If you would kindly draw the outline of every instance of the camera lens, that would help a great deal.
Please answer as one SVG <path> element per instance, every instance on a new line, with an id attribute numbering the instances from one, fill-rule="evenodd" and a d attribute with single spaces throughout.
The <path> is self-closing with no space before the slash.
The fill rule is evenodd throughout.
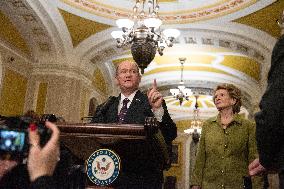
<path id="1" fill-rule="evenodd" d="M 41 119 L 44 123 L 44 121 L 49 121 L 53 123 L 57 122 L 57 117 L 53 114 L 44 114 Z"/>
<path id="2" fill-rule="evenodd" d="M 57 119 L 55 115 L 54 114 L 50 114 L 47 118 L 48 121 L 53 122 L 53 123 L 57 121 Z"/>

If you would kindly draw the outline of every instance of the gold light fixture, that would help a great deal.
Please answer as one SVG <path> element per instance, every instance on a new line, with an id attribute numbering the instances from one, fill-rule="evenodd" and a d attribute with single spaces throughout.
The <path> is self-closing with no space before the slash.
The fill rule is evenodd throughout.
<path id="1" fill-rule="evenodd" d="M 116 39 L 117 43 L 117 47 L 121 48 L 120 47 L 131 44 L 131 51 L 133 58 L 140 68 L 142 73 L 144 73 L 144 69 L 150 64 L 150 62 L 155 58 L 156 50 L 162 57 L 165 46 L 172 47 L 174 39 L 180 35 L 179 31 L 175 29 L 167 29 L 161 32 L 160 26 L 162 25 L 162 21 L 159 18 L 158 13 L 159 9 L 159 5 L 157 0 L 137 0 L 133 8 L 133 14 L 131 19 L 126 18 L 124 19 L 118 19 L 116 22 L 117 26 L 123 30 L 121 31 L 114 31 L 111 33 L 112 37 Z"/>
<path id="2" fill-rule="evenodd" d="M 189 129 L 184 130 L 185 133 L 194 134 L 192 133 L 197 133 L 201 134 L 201 133 L 203 122 L 200 118 L 199 116 L 200 110 L 198 106 L 198 100 L 199 96 L 197 95 L 195 95 L 195 109 L 193 111 L 193 120 L 191 121 Z"/>
<path id="3" fill-rule="evenodd" d="M 181 106 L 184 100 L 189 100 L 189 96 L 191 96 L 193 94 L 191 90 L 191 89 L 185 87 L 183 79 L 183 74 L 184 64 L 186 60 L 186 58 L 183 57 L 179 58 L 179 59 L 181 66 L 181 79 L 178 86 L 176 87 L 178 88 L 170 89 L 170 93 L 177 99 L 179 100 L 180 106 Z"/>

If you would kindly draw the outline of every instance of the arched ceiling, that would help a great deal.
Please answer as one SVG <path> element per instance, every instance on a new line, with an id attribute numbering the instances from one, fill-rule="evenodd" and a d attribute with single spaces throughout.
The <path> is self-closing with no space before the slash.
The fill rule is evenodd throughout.
<path id="1" fill-rule="evenodd" d="M 270 54 L 276 38 L 280 36 L 280 30 L 276 22 L 280 17 L 284 8 L 284 1 L 267 0 L 160 0 L 160 16 L 163 22 L 163 28 L 178 28 L 181 32 L 181 36 L 176 40 L 174 47 L 165 49 L 163 56 L 156 55 L 154 60 L 145 71 L 141 85 L 146 90 L 151 84 L 153 79 L 157 79 L 160 88 L 166 96 L 169 95 L 169 89 L 176 86 L 180 80 L 180 66 L 178 57 L 187 57 L 184 72 L 184 78 L 186 86 L 197 90 L 201 88 L 211 90 L 219 83 L 232 83 L 238 86 L 243 91 L 248 109 L 251 110 L 258 101 L 261 95 L 270 63 Z M 40 0 L 7 0 L 0 2 L 0 16 L 1 20 L 0 47 L 11 50 L 19 56 L 27 58 L 34 67 L 39 69 L 44 63 L 46 68 L 55 63 L 63 66 L 83 70 L 85 77 L 93 77 L 95 72 L 96 77 L 103 77 L 98 80 L 106 84 L 101 86 L 99 90 L 111 93 L 117 92 L 112 76 L 114 72 L 115 64 L 125 59 L 131 59 L 131 54 L 129 48 L 117 49 L 114 41 L 109 34 L 116 29 L 115 24 L 116 19 L 130 16 L 135 0 Z M 100 68 L 100 72 L 95 71 Z"/>

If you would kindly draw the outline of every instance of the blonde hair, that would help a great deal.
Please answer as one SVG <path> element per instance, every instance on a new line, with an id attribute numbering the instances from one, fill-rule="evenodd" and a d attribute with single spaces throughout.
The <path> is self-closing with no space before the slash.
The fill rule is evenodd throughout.
<path id="1" fill-rule="evenodd" d="M 214 95 L 213 100 L 215 103 L 215 97 L 216 99 L 215 95 L 216 91 L 222 89 L 226 90 L 231 98 L 236 100 L 236 102 L 233 106 L 233 113 L 238 113 L 240 112 L 240 108 L 242 104 L 242 95 L 240 89 L 239 89 L 235 86 L 232 84 L 222 84 L 218 85 L 214 91 Z"/>

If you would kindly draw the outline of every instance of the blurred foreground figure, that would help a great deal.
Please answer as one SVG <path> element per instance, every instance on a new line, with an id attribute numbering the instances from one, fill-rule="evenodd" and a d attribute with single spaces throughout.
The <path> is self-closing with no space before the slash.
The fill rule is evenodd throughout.
<path id="1" fill-rule="evenodd" d="M 45 124 L 47 128 L 51 130 L 51 137 L 44 146 L 40 146 L 40 136 L 37 131 L 38 129 L 36 124 L 30 124 L 28 131 L 29 137 L 29 147 L 27 163 L 27 167 L 23 164 L 16 165 L 20 163 L 12 160 L 1 160 L 1 169 L 5 161 L 7 166 L 4 174 L 0 181 L 0 188 L 10 189 L 27 189 L 25 188 L 34 189 L 55 189 L 56 187 L 54 180 L 52 176 L 54 172 L 56 166 L 59 159 L 59 131 L 55 124 L 47 121 Z"/>
<path id="2" fill-rule="evenodd" d="M 283 178 L 284 170 L 284 35 L 282 35 L 275 45 L 272 53 L 271 62 L 271 66 L 270 70 L 268 74 L 268 82 L 267 88 L 261 100 L 260 105 L 260 111 L 255 115 L 256 127 L 256 133 L 257 145 L 259 154 L 259 158 L 249 165 L 249 173 L 253 176 L 262 173 L 266 171 L 270 172 L 271 171 L 279 173 L 280 187 L 281 189 L 284 188 L 284 182 Z"/>

